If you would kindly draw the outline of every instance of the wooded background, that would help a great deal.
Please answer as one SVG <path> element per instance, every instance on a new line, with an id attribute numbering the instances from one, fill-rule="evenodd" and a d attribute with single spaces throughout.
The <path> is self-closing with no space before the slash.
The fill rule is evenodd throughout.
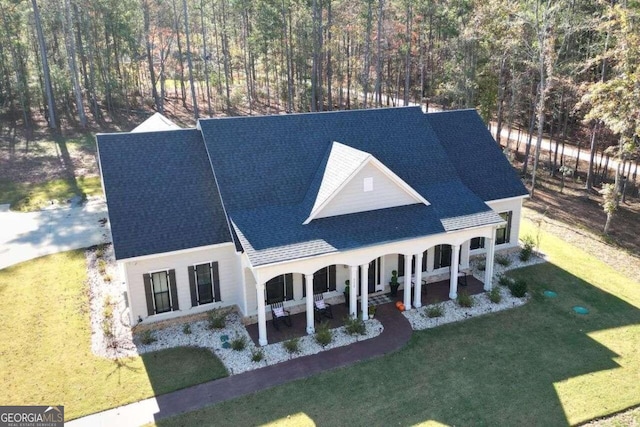
<path id="1" fill-rule="evenodd" d="M 0 112 L 2 119 L 27 129 L 34 126 L 34 117 L 45 118 L 50 127 L 100 125 L 130 111 L 181 108 L 195 118 L 218 115 L 259 114 L 378 107 L 412 102 L 446 108 L 477 108 L 486 121 L 495 120 L 498 128 L 522 129 L 564 141 L 570 138 L 603 150 L 613 143 L 618 157 L 633 152 L 640 130 L 640 4 L 636 1 L 547 0 L 90 0 L 0 0 Z"/>

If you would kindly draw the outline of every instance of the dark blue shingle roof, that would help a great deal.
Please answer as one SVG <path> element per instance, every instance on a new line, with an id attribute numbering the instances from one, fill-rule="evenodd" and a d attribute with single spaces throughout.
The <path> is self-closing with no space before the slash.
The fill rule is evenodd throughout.
<path id="1" fill-rule="evenodd" d="M 200 125 L 228 214 L 253 265 L 259 265 L 312 255 L 443 232 L 470 226 L 496 223 L 500 220 L 479 197 L 462 182 L 454 165 L 419 108 L 396 108 L 278 116 L 211 119 L 200 120 Z M 373 155 L 432 204 L 428 207 L 422 205 L 378 210 L 315 220 L 306 226 L 302 224 L 311 211 L 314 197 L 310 197 L 309 189 L 317 189 L 333 140 Z"/>
<path id="2" fill-rule="evenodd" d="M 200 131 L 192 129 L 160 132 L 121 134 L 101 134 L 97 136 L 98 150 L 108 208 L 116 258 L 122 259 L 221 243 L 231 241 L 230 232 Z"/>
<path id="3" fill-rule="evenodd" d="M 475 110 L 459 110 L 436 113 L 425 114 L 426 119 L 437 136 L 463 183 L 485 201 L 489 201 L 526 195 L 528 192 L 507 160 L 480 117 Z"/>

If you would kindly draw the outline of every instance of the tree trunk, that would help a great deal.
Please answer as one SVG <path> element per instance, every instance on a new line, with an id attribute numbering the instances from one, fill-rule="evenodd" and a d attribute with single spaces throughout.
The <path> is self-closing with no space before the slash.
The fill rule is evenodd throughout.
<path id="1" fill-rule="evenodd" d="M 408 106 L 409 102 L 410 95 L 411 59 L 411 49 L 412 45 L 411 40 L 412 36 L 411 32 L 412 28 L 412 9 L 411 2 L 407 2 L 406 19 L 406 31 L 405 35 L 406 39 L 405 69 L 405 80 L 403 98 L 403 102 L 404 106 Z"/>
<path id="2" fill-rule="evenodd" d="M 47 102 L 47 113 L 46 115 L 48 122 L 50 129 L 57 129 L 57 120 L 55 108 L 55 104 L 53 90 L 52 86 L 44 36 L 40 16 L 39 9 L 36 0 L 32 0 L 32 5 L 34 12 L 34 21 L 36 28 L 37 38 L 39 47 L 44 79 L 44 86 Z"/>
<path id="3" fill-rule="evenodd" d="M 376 88 L 375 86 L 376 99 L 375 106 L 380 107 L 382 103 L 382 64 L 383 62 L 381 45 L 382 39 L 383 18 L 384 6 L 384 0 L 379 0 L 378 9 L 377 37 L 377 47 L 376 70 Z"/>
<path id="4" fill-rule="evenodd" d="M 180 79 L 181 97 L 183 107 L 187 108 L 186 101 L 186 91 L 184 81 L 184 67 L 182 45 L 181 41 L 179 28 L 180 28 L 179 20 L 179 16 L 177 11 L 176 0 L 173 0 L 174 24 L 174 30 L 177 44 L 179 60 Z"/>
<path id="5" fill-rule="evenodd" d="M 210 80 L 209 71 L 209 67 L 210 55 L 207 49 L 207 40 L 206 29 L 204 19 L 204 0 L 200 0 L 200 7 L 201 29 L 203 49 L 204 74 L 206 86 L 207 113 L 210 118 L 213 114 L 211 99 Z"/>
<path id="6" fill-rule="evenodd" d="M 189 78 L 191 89 L 192 100 L 193 106 L 194 116 L 196 120 L 199 118 L 199 114 L 197 101 L 195 84 L 194 83 L 192 58 L 190 42 L 190 37 L 189 22 L 187 5 L 186 0 L 183 0 L 183 9 L 186 41 L 187 57 L 188 66 Z"/>
<path id="7" fill-rule="evenodd" d="M 151 82 L 152 95 L 157 111 L 161 111 L 161 105 L 159 96 L 156 88 L 157 80 L 155 72 L 152 48 L 152 43 L 150 33 L 150 20 L 149 1 L 145 0 L 143 2 L 143 13 L 144 29 L 146 44 L 146 51 L 148 66 Z"/>
<path id="8" fill-rule="evenodd" d="M 365 40 L 363 74 L 362 74 L 364 101 L 363 108 L 366 109 L 367 107 L 369 84 L 370 52 L 370 46 L 372 27 L 372 4 L 373 0 L 367 0 L 367 10 L 366 21 Z"/>
<path id="9" fill-rule="evenodd" d="M 332 14 L 331 4 L 332 0 L 327 0 L 327 94 L 328 110 L 331 111 L 333 110 L 332 83 L 332 77 L 333 73 L 331 52 L 332 32 L 333 19 Z"/>

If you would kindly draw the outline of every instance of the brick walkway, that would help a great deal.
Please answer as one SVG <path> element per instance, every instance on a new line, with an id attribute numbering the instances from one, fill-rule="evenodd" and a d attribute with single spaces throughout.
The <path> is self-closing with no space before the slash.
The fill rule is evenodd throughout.
<path id="1" fill-rule="evenodd" d="M 402 348 L 410 339 L 412 332 L 411 326 L 402 314 L 391 304 L 379 305 L 375 316 L 384 326 L 383 332 L 375 338 L 312 355 L 302 357 L 278 364 L 194 386 L 156 397 L 91 415 L 66 423 L 67 426 L 138 426 L 185 412 L 193 411 L 218 403 L 295 380 L 309 377 L 321 372 L 352 364 L 364 360 L 384 355 Z"/>

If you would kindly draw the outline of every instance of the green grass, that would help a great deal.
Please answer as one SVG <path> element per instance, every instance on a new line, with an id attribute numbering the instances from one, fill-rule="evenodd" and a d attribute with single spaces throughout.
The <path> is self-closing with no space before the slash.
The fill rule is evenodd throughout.
<path id="1" fill-rule="evenodd" d="M 71 251 L 26 262 L 0 271 L 0 381 L 3 386 L 0 390 L 1 404 L 26 405 L 64 404 L 66 418 L 70 419 L 225 376 L 226 370 L 220 361 L 208 350 L 193 348 L 178 348 L 150 353 L 143 356 L 112 361 L 100 358 L 91 354 L 87 293 L 84 283 L 86 279 L 84 251 Z"/>
<path id="2" fill-rule="evenodd" d="M 63 179 L 55 179 L 42 184 L 24 184 L 16 183 L 5 180 L 0 180 L 0 204 L 11 203 L 11 210 L 21 211 L 25 212 L 38 210 L 47 205 L 49 201 L 54 199 L 61 201 L 67 200 L 76 195 L 77 191 L 69 180 Z M 102 194 L 101 182 L 98 176 L 90 177 L 78 177 L 76 181 L 77 182 L 78 190 L 88 196 Z"/>
<path id="3" fill-rule="evenodd" d="M 523 307 L 415 333 L 407 346 L 396 353 L 284 385 L 163 421 L 157 425 L 257 425 L 273 423 L 280 425 L 405 425 L 437 423 L 449 425 L 478 425 L 499 426 L 534 425 L 555 426 L 580 423 L 640 404 L 640 285 L 582 251 L 544 233 L 540 249 L 549 255 L 551 262 L 512 272 L 514 278 L 527 280 L 532 299 Z M 576 315 L 570 308 L 575 305 L 584 305 L 592 311 L 588 316 Z M 541 292 L 550 288 L 559 294 L 555 299 L 545 298 Z M 523 233 L 532 232 L 531 224 L 525 224 Z"/>

